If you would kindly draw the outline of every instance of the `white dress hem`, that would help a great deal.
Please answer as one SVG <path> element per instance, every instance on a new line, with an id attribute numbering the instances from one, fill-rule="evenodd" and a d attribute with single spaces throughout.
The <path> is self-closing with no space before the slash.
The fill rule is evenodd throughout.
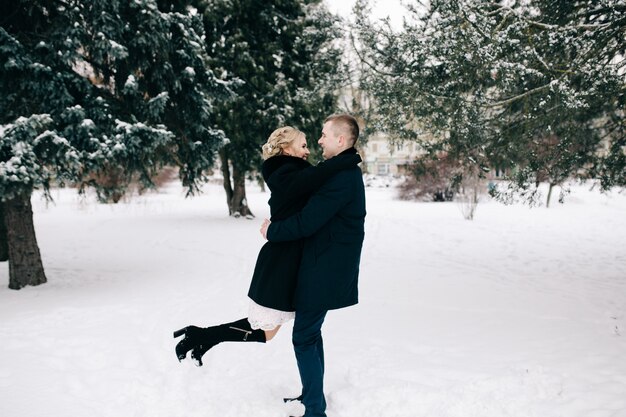
<path id="1" fill-rule="evenodd" d="M 250 299 L 248 319 L 252 329 L 273 330 L 278 326 L 287 323 L 295 318 L 295 312 L 290 312 L 278 310 L 262 306 Z"/>

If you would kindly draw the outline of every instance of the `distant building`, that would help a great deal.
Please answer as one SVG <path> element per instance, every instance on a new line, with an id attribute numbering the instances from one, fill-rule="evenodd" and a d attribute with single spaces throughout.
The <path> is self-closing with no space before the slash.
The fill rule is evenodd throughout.
<path id="1" fill-rule="evenodd" d="M 406 175 L 408 166 L 412 163 L 419 154 L 418 147 L 415 143 L 411 142 L 398 143 L 394 144 L 389 141 L 389 137 L 384 134 L 377 133 L 368 137 L 367 144 L 361 148 L 363 159 L 363 171 L 371 175 L 390 176 Z"/>
<path id="2" fill-rule="evenodd" d="M 394 177 L 410 174 L 410 167 L 414 162 L 423 152 L 419 151 L 419 145 L 409 141 L 394 143 L 390 140 L 388 135 L 381 133 L 377 133 L 369 136 L 366 145 L 360 147 L 360 152 L 363 159 L 362 169 L 365 174 L 384 177 L 387 176 Z M 489 171 L 484 173 L 485 177 L 490 180 L 495 180 L 500 179 L 505 175 L 510 175 L 511 171 L 511 167 L 504 165 L 493 165 Z"/>

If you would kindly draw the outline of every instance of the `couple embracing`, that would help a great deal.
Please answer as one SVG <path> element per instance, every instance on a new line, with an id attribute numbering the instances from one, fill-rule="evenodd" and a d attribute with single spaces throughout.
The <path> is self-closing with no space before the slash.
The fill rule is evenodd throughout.
<path id="1" fill-rule="evenodd" d="M 270 205 L 271 221 L 266 219 L 261 227 L 261 233 L 268 240 L 259 253 L 249 291 L 250 305 L 248 318 L 207 328 L 189 326 L 175 332 L 174 337 L 185 336 L 176 346 L 176 353 L 179 360 L 185 359 L 188 352 L 197 365 L 202 366 L 202 356 L 215 345 L 222 342 L 265 342 L 272 339 L 282 324 L 294 319 L 292 339 L 302 385 L 302 394 L 294 400 L 300 400 L 305 406 L 305 417 L 326 417 L 326 401 L 323 393 L 324 353 L 321 329 L 328 311 L 355 305 L 358 301 L 358 278 L 361 249 L 364 237 L 365 197 L 362 173 L 357 164 L 362 161 L 355 148 L 359 133 L 357 121 L 348 114 L 329 116 L 324 123 L 319 143 L 325 161 L 313 166 L 306 161 L 309 152 L 304 134 L 289 126 L 276 129 L 263 146 L 263 158 L 262 175 L 271 192 Z"/>

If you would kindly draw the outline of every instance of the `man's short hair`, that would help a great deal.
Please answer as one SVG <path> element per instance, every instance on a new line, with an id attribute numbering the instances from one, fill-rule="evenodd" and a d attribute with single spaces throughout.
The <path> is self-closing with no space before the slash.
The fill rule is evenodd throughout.
<path id="1" fill-rule="evenodd" d="M 359 128 L 357 120 L 352 116 L 347 114 L 330 115 L 323 123 L 332 122 L 333 129 L 337 129 L 341 132 L 334 131 L 337 133 L 344 134 L 348 139 L 352 140 L 352 145 L 354 146 L 358 140 L 359 134 Z"/>

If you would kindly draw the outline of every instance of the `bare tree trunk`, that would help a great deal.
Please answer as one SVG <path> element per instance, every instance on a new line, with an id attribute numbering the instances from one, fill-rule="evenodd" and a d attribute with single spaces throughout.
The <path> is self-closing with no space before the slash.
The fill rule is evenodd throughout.
<path id="1" fill-rule="evenodd" d="M 0 262 L 8 261 L 8 248 L 7 231 L 4 212 L 4 204 L 6 203 L 0 201 Z"/>
<path id="2" fill-rule="evenodd" d="M 555 185 L 554 183 L 549 183 L 549 188 L 547 196 L 546 208 L 549 208 L 551 197 L 552 192 Z"/>
<path id="3" fill-rule="evenodd" d="M 226 194 L 226 198 L 230 216 L 238 217 L 243 216 L 249 218 L 253 218 L 255 217 L 249 208 L 247 203 L 245 187 L 245 171 L 240 170 L 233 163 L 232 176 L 232 183 L 231 180 L 231 174 L 227 150 L 223 148 L 219 151 L 219 155 L 221 163 L 221 170 L 223 177 L 223 184 Z"/>
<path id="4" fill-rule="evenodd" d="M 230 173 L 229 162 L 226 149 L 222 147 L 219 152 L 219 154 L 221 165 L 221 170 L 223 177 L 223 185 L 226 195 L 226 200 L 228 207 L 229 211 L 229 215 L 233 215 L 233 211 L 231 205 L 231 201 L 234 193 L 233 190 L 230 177 Z"/>
<path id="5" fill-rule="evenodd" d="M 7 235 L 9 258 L 9 288 L 14 289 L 20 289 L 25 286 L 30 285 L 35 286 L 47 282 L 43 267 L 34 229 L 32 207 L 30 199 L 31 195 L 21 195 L 5 202 L 5 218 L 7 230 Z"/>
<path id="6" fill-rule="evenodd" d="M 255 218 L 249 207 L 247 202 L 245 186 L 245 172 L 239 169 L 234 166 L 233 169 L 234 192 L 230 204 L 232 210 L 231 214 L 235 217 L 245 216 L 247 218 Z"/>
<path id="7" fill-rule="evenodd" d="M 485 188 L 482 180 L 476 175 L 471 174 L 464 178 L 458 191 L 455 196 L 456 201 L 459 203 L 459 206 L 463 215 L 466 220 L 473 220 L 479 200 L 480 194 Z"/>

